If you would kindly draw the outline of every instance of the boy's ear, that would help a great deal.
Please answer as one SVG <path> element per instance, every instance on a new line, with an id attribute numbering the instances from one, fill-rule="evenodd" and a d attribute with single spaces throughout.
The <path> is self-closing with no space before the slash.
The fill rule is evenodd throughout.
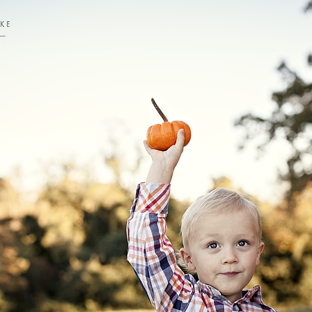
<path id="1" fill-rule="evenodd" d="M 260 263 L 260 257 L 263 251 L 265 246 L 264 242 L 260 242 L 259 246 L 257 259 L 256 261 L 256 265 L 259 265 Z"/>
<path id="2" fill-rule="evenodd" d="M 196 268 L 193 262 L 192 263 L 192 258 L 188 250 L 184 248 L 181 248 L 180 251 L 180 255 L 188 270 L 190 271 L 194 271 Z"/>

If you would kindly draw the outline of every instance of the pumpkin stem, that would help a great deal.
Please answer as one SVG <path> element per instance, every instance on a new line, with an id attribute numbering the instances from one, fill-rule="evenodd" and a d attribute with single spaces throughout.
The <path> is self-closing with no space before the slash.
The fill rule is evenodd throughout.
<path id="1" fill-rule="evenodd" d="M 165 122 L 169 121 L 168 120 L 167 118 L 158 106 L 153 98 L 151 99 L 152 103 L 157 111 L 164 121 Z"/>

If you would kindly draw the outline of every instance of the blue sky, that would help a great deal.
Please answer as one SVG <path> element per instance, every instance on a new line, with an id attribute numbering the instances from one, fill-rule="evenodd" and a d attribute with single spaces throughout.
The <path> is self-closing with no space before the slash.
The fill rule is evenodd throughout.
<path id="1" fill-rule="evenodd" d="M 306 65 L 306 57 L 312 50 L 311 38 L 312 16 L 302 12 L 307 0 L 250 0 L 139 1 L 28 1 L 0 0 L 0 20 L 10 21 L 10 28 L 0 28 L 5 38 L 0 38 L 0 98 L 1 112 L 0 135 L 0 177 L 11 177 L 15 167 L 19 167 L 22 173 L 20 188 L 34 190 L 43 183 L 42 165 L 52 161 L 61 162 L 71 159 L 94 168 L 96 179 L 106 182 L 111 180 L 111 174 L 103 164 L 103 154 L 109 154 L 113 148 L 110 140 L 114 139 L 116 151 L 124 156 L 125 166 L 132 166 L 136 157 L 136 146 L 140 146 L 141 151 L 145 155 L 142 170 L 134 174 L 129 172 L 124 174 L 125 183 L 131 185 L 143 180 L 150 161 L 141 144 L 149 125 L 161 122 L 149 99 L 154 98 L 170 120 L 184 120 L 192 127 L 193 136 L 176 171 L 171 191 L 179 198 L 194 198 L 211 188 L 211 178 L 225 175 L 231 178 L 235 185 L 263 199 L 274 200 L 280 196 L 281 186 L 276 183 L 276 169 L 283 169 L 287 148 L 281 142 L 272 146 L 261 160 L 255 160 L 256 153 L 252 147 L 240 154 L 237 149 L 241 133 L 232 125 L 235 119 L 247 112 L 268 116 L 275 105 L 271 102 L 271 93 L 284 87 L 276 68 L 283 59 L 305 79 L 311 80 L 311 74 Z"/>

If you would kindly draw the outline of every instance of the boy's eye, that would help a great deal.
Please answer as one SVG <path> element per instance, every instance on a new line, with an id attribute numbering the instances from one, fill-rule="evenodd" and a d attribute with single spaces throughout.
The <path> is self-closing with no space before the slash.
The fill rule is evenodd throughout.
<path id="1" fill-rule="evenodd" d="M 218 243 L 214 242 L 209 244 L 208 245 L 207 247 L 212 249 L 216 249 L 218 247 Z"/>
<path id="2" fill-rule="evenodd" d="M 239 247 L 243 247 L 247 245 L 249 243 L 247 241 L 241 240 L 243 241 L 239 241 L 238 244 Z"/>

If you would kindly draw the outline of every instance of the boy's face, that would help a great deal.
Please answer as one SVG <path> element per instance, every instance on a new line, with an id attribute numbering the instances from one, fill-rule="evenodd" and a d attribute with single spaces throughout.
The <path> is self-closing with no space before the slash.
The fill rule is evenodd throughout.
<path id="1" fill-rule="evenodd" d="M 260 256 L 264 248 L 264 243 L 260 241 L 257 224 L 254 217 L 251 213 L 244 210 L 239 211 L 228 212 L 225 214 L 207 214 L 200 218 L 196 224 L 195 229 L 191 236 L 188 249 L 184 248 L 181 251 L 181 255 L 189 270 L 196 270 L 200 281 L 203 283 L 212 285 L 216 288 L 226 297 L 232 302 L 242 297 L 242 290 L 250 281 L 254 273 L 255 268 L 259 263 Z"/>

